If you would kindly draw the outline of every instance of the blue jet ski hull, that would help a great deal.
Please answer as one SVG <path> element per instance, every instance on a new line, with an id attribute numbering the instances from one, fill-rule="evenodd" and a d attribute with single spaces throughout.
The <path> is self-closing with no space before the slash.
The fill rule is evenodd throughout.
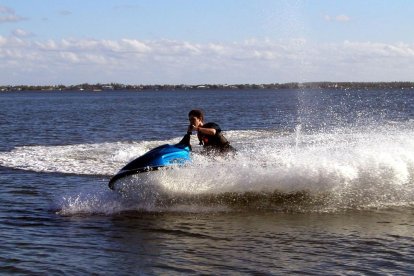
<path id="1" fill-rule="evenodd" d="M 178 144 L 172 145 L 166 144 L 155 148 L 146 153 L 130 162 L 125 166 L 115 175 L 111 178 L 108 185 L 110 189 L 114 189 L 115 182 L 120 179 L 135 174 L 157 170 L 162 167 L 166 167 L 176 165 L 181 165 L 187 163 L 191 160 L 190 157 L 191 146 L 190 145 L 190 136 L 188 133 Z"/>

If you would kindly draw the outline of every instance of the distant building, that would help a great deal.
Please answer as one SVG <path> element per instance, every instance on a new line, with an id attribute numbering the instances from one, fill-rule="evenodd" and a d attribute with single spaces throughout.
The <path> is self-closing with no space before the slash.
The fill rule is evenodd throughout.
<path id="1" fill-rule="evenodd" d="M 102 88 L 102 90 L 114 90 L 114 87 L 111 85 L 103 85 Z"/>

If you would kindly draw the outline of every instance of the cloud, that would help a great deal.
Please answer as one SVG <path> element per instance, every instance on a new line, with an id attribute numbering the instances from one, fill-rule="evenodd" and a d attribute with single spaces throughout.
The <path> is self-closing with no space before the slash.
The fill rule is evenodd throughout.
<path id="1" fill-rule="evenodd" d="M 142 42 L 138 40 L 128 39 L 122 39 L 119 43 L 115 44 L 107 44 L 107 49 L 114 51 L 116 50 L 126 52 L 144 53 L 152 51 L 151 50 L 151 46 L 146 43 Z"/>
<path id="2" fill-rule="evenodd" d="M 119 11 L 126 10 L 135 10 L 142 9 L 140 5 L 132 4 L 133 5 L 129 4 L 130 5 L 126 4 L 124 5 L 117 5 L 113 7 L 113 10 Z"/>
<path id="3" fill-rule="evenodd" d="M 63 10 L 59 11 L 59 14 L 63 16 L 67 16 L 72 14 L 72 12 L 67 10 Z"/>
<path id="4" fill-rule="evenodd" d="M 351 18 L 349 16 L 345 15 L 339 15 L 335 17 L 336 21 L 342 22 L 346 22 L 351 20 Z"/>
<path id="5" fill-rule="evenodd" d="M 15 11 L 12 9 L 5 6 L 1 6 L 0 4 L 0 24 L 3 23 L 17 22 L 20 21 L 25 20 L 26 18 L 16 15 Z"/>
<path id="6" fill-rule="evenodd" d="M 347 22 L 351 20 L 352 19 L 348 16 L 343 14 L 341 15 L 334 16 L 326 15 L 325 14 L 324 19 L 327 21 L 345 22 Z"/>
<path id="7" fill-rule="evenodd" d="M 26 31 L 22 29 L 16 29 L 14 30 L 13 30 L 12 34 L 17 37 L 28 37 L 34 35 L 30 32 Z"/>
<path id="8" fill-rule="evenodd" d="M 25 36 L 0 37 L 0 84 L 16 84 L 27 83 L 31 84 L 60 83 L 70 84 L 86 82 L 114 82 L 141 84 L 159 83 L 255 83 L 321 81 L 392 81 L 411 80 L 414 73 L 414 45 L 402 43 L 389 44 L 385 43 L 347 41 L 340 43 L 313 43 L 304 39 L 278 40 L 249 40 L 241 42 L 223 43 L 194 43 L 166 39 L 147 41 L 132 39 L 107 40 L 85 39 L 69 39 L 37 41 Z"/>

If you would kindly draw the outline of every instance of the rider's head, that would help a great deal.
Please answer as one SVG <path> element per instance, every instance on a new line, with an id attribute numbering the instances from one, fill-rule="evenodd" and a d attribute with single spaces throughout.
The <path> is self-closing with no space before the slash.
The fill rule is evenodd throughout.
<path id="1" fill-rule="evenodd" d="M 201 121 L 202 123 L 204 120 L 204 116 L 203 111 L 198 109 L 193 109 L 195 110 L 191 110 L 188 115 L 190 122 L 194 125 L 195 125 L 194 122 L 197 119 Z"/>

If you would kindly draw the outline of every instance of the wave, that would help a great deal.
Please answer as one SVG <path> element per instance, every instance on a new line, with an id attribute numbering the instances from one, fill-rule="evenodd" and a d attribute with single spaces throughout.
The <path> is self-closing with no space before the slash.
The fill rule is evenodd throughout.
<path id="1" fill-rule="evenodd" d="M 333 131 L 318 132 L 304 131 L 298 126 L 294 132 L 267 131 L 229 131 L 226 135 L 239 152 L 232 158 L 217 157 L 213 158 L 199 155 L 200 147 L 194 146 L 193 163 L 187 166 L 146 174 L 143 181 L 143 175 L 133 176 L 123 181 L 123 192 L 118 193 L 110 191 L 105 184 L 97 189 L 65 196 L 59 204 L 61 212 L 65 214 L 84 212 L 110 213 L 131 210 L 182 210 L 199 210 L 222 209 L 260 209 L 306 211 L 326 211 L 351 208 L 375 208 L 387 206 L 413 206 L 414 199 L 414 131 L 410 128 L 392 124 L 386 126 L 366 129 L 337 129 Z M 26 146 L 16 148 L 9 152 L 0 152 L 0 166 L 40 172 L 68 173 L 82 175 L 111 176 L 126 163 L 137 156 L 160 144 L 178 142 L 180 137 L 168 140 L 56 146 Z"/>

